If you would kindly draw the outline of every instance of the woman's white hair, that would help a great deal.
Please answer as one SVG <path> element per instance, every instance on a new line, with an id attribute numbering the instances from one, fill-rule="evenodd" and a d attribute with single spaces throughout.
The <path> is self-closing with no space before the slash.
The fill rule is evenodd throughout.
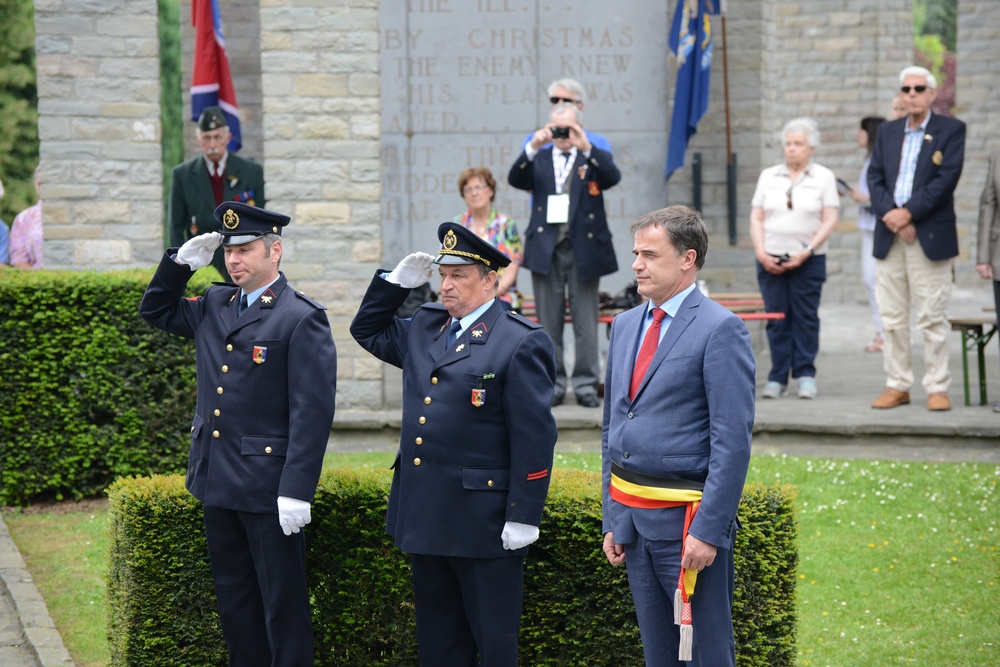
<path id="1" fill-rule="evenodd" d="M 900 84 L 903 84 L 907 76 L 919 76 L 925 78 L 930 89 L 937 89 L 937 81 L 933 74 L 925 68 L 918 66 L 908 66 L 901 71 L 899 75 L 899 80 Z"/>
<path id="2" fill-rule="evenodd" d="M 789 133 L 796 132 L 804 134 L 810 147 L 816 150 L 820 145 L 820 133 L 816 121 L 811 118 L 805 117 L 800 117 L 788 121 L 784 126 L 781 132 L 782 144 Z"/>

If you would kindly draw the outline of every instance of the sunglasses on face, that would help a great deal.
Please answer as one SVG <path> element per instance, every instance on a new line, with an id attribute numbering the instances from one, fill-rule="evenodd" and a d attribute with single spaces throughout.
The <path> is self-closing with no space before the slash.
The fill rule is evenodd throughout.
<path id="1" fill-rule="evenodd" d="M 905 94 L 910 94 L 911 89 L 919 94 L 924 93 L 927 89 L 927 85 L 918 85 L 914 86 L 901 86 L 900 91 Z"/>
<path id="2" fill-rule="evenodd" d="M 562 102 L 566 103 L 577 104 L 577 100 L 571 98 L 559 97 L 554 96 L 549 98 L 551 104 L 554 105 L 558 104 Z"/>

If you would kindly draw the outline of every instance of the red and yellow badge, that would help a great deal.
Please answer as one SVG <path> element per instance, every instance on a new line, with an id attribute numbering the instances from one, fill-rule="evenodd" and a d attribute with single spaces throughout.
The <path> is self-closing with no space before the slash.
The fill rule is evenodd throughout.
<path id="1" fill-rule="evenodd" d="M 267 348 L 263 346 L 254 346 L 253 351 L 253 359 L 254 363 L 258 364 L 262 364 L 266 361 Z"/>
<path id="2" fill-rule="evenodd" d="M 943 162 L 943 153 L 940 151 L 935 151 L 932 155 L 931 162 L 936 166 L 940 166 Z"/>
<path id="3" fill-rule="evenodd" d="M 485 403 L 486 393 L 486 389 L 477 388 L 473 388 L 471 395 L 471 402 L 474 407 L 482 407 Z"/>
<path id="4" fill-rule="evenodd" d="M 593 181 L 588 181 L 588 192 L 590 196 L 598 196 L 601 192 L 600 187 L 597 182 Z"/>

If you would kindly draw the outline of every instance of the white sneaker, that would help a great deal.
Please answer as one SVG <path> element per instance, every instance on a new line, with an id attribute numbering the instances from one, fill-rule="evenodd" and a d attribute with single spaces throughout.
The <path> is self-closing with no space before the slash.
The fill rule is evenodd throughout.
<path id="1" fill-rule="evenodd" d="M 817 398 L 818 391 L 816 381 L 814 377 L 804 377 L 799 380 L 799 386 L 798 395 L 800 399 L 807 399 L 812 400 Z"/>
<path id="2" fill-rule="evenodd" d="M 762 391 L 762 398 L 767 398 L 772 399 L 782 397 L 787 395 L 787 386 L 774 381 L 768 381 Z"/>

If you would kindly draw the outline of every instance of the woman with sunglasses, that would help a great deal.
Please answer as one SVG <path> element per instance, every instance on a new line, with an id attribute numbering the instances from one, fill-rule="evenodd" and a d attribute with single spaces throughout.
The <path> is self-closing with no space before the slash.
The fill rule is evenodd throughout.
<path id="1" fill-rule="evenodd" d="M 772 366 L 762 393 L 762 398 L 776 398 L 787 395 L 788 375 L 798 380 L 798 397 L 813 400 L 817 397 L 815 360 L 819 344 L 819 308 L 822 286 L 825 281 L 827 241 L 838 221 L 839 198 L 835 176 L 830 170 L 812 161 L 813 153 L 820 143 L 820 135 L 815 121 L 809 118 L 797 118 L 788 122 L 781 132 L 785 161 L 762 171 L 751 203 L 750 232 L 757 263 L 758 282 L 767 312 L 784 312 L 785 319 L 768 321 L 767 330 Z"/>
<path id="2" fill-rule="evenodd" d="M 461 172 L 458 179 L 459 192 L 468 207 L 465 213 L 454 218 L 453 222 L 460 224 L 491 244 L 511 259 L 510 265 L 498 271 L 497 297 L 511 310 L 518 310 L 521 305 L 520 295 L 516 289 L 517 273 L 522 260 L 522 243 L 515 221 L 494 208 L 496 182 L 490 170 L 484 166 L 465 169 Z"/>

